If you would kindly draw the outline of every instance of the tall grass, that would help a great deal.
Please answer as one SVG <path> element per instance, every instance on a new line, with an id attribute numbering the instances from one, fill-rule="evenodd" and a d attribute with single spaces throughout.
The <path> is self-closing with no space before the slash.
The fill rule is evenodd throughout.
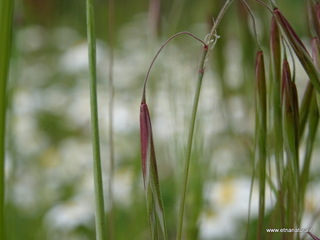
<path id="1" fill-rule="evenodd" d="M 217 34 L 217 29 L 226 11 L 231 4 L 233 0 L 228 0 L 222 8 L 217 18 L 214 22 L 213 26 L 210 32 L 207 36 L 204 42 L 189 33 L 185 32 L 179 33 L 174 35 L 165 42 L 160 49 L 153 60 L 147 73 L 143 88 L 143 95 L 142 97 L 140 119 L 142 119 L 141 128 L 141 136 L 142 156 L 144 179 L 155 179 L 152 181 L 156 182 L 157 194 L 153 193 L 155 196 L 150 197 L 149 191 L 148 180 L 145 180 L 145 186 L 147 189 L 147 204 L 152 239 L 157 239 L 156 235 L 156 231 L 155 216 L 150 216 L 157 210 L 151 210 L 154 208 L 160 208 L 153 203 L 153 199 L 158 199 L 161 212 L 163 212 L 162 201 L 160 195 L 159 183 L 154 150 L 152 136 L 151 124 L 147 107 L 145 94 L 146 90 L 146 84 L 149 76 L 150 70 L 155 60 L 165 45 L 174 38 L 182 34 L 186 34 L 191 36 L 197 40 L 203 43 L 203 51 L 198 71 L 198 80 L 196 85 L 189 130 L 185 165 L 183 173 L 182 188 L 182 192 L 180 200 L 176 240 L 181 240 L 183 227 L 185 203 L 186 197 L 190 165 L 196 118 L 201 90 L 202 82 L 205 71 L 205 65 L 208 57 L 209 49 L 211 51 L 219 37 Z M 159 221 L 165 221 L 162 213 Z M 146 143 L 146 141 L 150 141 L 152 143 Z M 166 239 L 167 239 L 166 234 L 164 234 Z"/>
<path id="2" fill-rule="evenodd" d="M 287 9 L 275 6 L 275 1 L 258 1 L 262 6 L 251 1 L 216 0 L 202 6 L 201 16 L 208 14 L 203 10 L 222 6 L 214 20 L 208 15 L 208 29 L 204 30 L 193 22 L 192 31 L 209 32 L 204 41 L 187 31 L 176 33 L 163 44 L 151 63 L 145 79 L 140 109 L 140 123 L 142 166 L 145 201 L 141 201 L 139 157 L 132 147 L 138 144 L 129 137 L 137 138 L 135 128 L 119 148 L 119 152 L 114 151 L 119 142 L 114 140 L 116 134 L 114 116 L 116 112 L 114 94 L 130 101 L 138 90 L 136 84 L 130 85 L 130 90 L 124 90 L 127 86 L 115 80 L 114 75 L 120 72 L 115 63 L 116 57 L 123 55 L 127 58 L 131 52 L 144 53 L 145 44 L 141 44 L 143 49 L 136 49 L 135 31 L 117 31 L 116 22 L 122 21 L 115 13 L 122 3 L 112 0 L 105 3 L 94 2 L 104 7 L 94 9 L 93 0 L 86 0 L 88 51 L 89 55 L 91 124 L 95 201 L 95 224 L 82 222 L 69 231 L 84 236 L 84 238 L 102 240 L 111 239 L 177 239 L 200 239 L 202 217 L 208 215 L 214 219 L 215 206 L 211 206 L 211 197 L 206 197 L 207 186 L 213 183 L 224 161 L 215 161 L 218 143 L 228 133 L 226 148 L 228 153 L 236 152 L 231 164 L 238 166 L 223 176 L 243 176 L 249 179 L 252 167 L 252 186 L 258 186 L 257 215 L 249 216 L 247 239 L 300 240 L 307 237 L 299 233 L 267 233 L 266 228 L 290 228 L 311 227 L 302 225 L 307 203 L 306 199 L 311 181 L 315 176 L 312 170 L 319 123 L 320 61 L 320 6 L 318 1 L 308 0 L 309 22 L 311 41 L 311 51 L 306 47 L 294 22 L 286 18 Z M 151 69 L 161 51 L 167 44 L 180 35 L 188 35 L 202 43 L 202 50 L 199 59 L 197 78 L 191 85 L 193 96 L 188 125 L 184 130 L 183 151 L 176 151 L 175 159 L 183 159 L 182 175 L 177 177 L 171 175 L 177 172 L 175 163 L 169 163 L 165 180 L 161 179 L 163 166 L 158 167 L 157 159 L 161 159 L 168 153 L 163 153 L 156 158 L 156 142 L 160 138 L 152 131 L 151 116 L 147 102 L 146 86 Z M 46 202 L 40 211 L 32 209 L 26 217 L 13 198 L 8 199 L 8 212 L 15 217 L 6 218 L 11 226 L 10 231 L 20 224 L 25 226 L 19 235 L 5 233 L 5 155 L 13 156 L 5 151 L 7 81 L 9 69 L 11 41 L 13 1 L 1 0 L 0 5 L 0 183 L 0 239 L 13 239 L 26 235 L 26 239 L 51 237 L 44 227 L 34 234 L 35 225 L 44 223 L 54 207 Z M 109 45 L 108 90 L 109 103 L 106 104 L 108 119 L 109 168 L 107 174 L 107 194 L 109 206 L 107 215 L 104 204 L 103 171 L 101 159 L 98 113 L 96 43 L 94 12 L 104 12 L 95 19 L 104 19 L 107 4 L 108 4 L 108 32 L 104 25 L 106 21 L 97 22 L 105 33 L 97 36 L 102 39 L 107 35 Z M 203 85 L 211 80 L 203 77 L 208 70 L 207 61 L 211 57 L 217 68 L 212 76 L 220 76 L 220 90 L 214 89 L 219 96 L 208 96 L 219 100 L 219 107 L 227 126 L 218 133 L 205 132 L 203 138 L 195 130 L 208 130 L 204 119 L 214 111 L 206 106 L 207 115 L 201 118 Z M 164 1 L 152 0 L 150 4 L 155 12 L 153 36 L 162 37 L 163 31 L 172 32 L 182 27 L 191 27 L 184 24 L 184 10 L 190 8 L 185 0 L 174 0 L 171 10 Z M 128 203 L 119 203 L 113 193 L 123 189 L 114 189 L 115 177 L 129 179 L 131 190 Z M 36 171 L 41 171 L 53 162 L 51 158 L 58 158 L 54 146 L 50 146 L 50 151 L 38 152 L 30 157 L 33 161 L 42 163 Z M 244 110 L 229 107 L 232 100 L 245 106 L 245 121 L 252 122 L 250 130 L 242 130 L 234 112 Z M 62 191 L 62 195 L 53 200 L 58 205 L 73 199 L 76 182 L 73 178 Z M 301 64 L 305 72 L 306 81 L 302 85 L 296 78 L 296 64 Z M 123 45 L 117 41 L 122 33 L 126 38 L 124 54 L 114 54 Z M 234 68 L 233 57 L 239 61 L 241 72 L 237 74 L 226 72 Z M 236 21 L 235 14 L 225 15 L 228 9 L 238 11 L 241 21 Z M 177 62 L 175 67 L 183 66 L 183 71 L 191 65 L 186 61 L 182 64 Z M 14 167 L 22 165 L 26 153 L 22 151 L 21 158 Z M 124 177 L 114 166 L 128 170 Z M 130 151 L 127 156 L 121 154 L 128 144 Z M 233 87 L 228 78 L 240 79 Z M 178 50 L 192 50 L 182 44 Z M 233 148 L 234 140 L 239 143 L 240 148 Z M 139 31 L 141 39 L 147 42 L 145 35 Z M 146 204 L 147 222 L 143 219 Z M 139 65 L 135 55 L 132 64 Z M 244 153 L 243 162 L 236 159 Z M 170 99 L 182 96 L 174 93 Z M 148 98 L 155 98 L 155 90 Z M 318 239 L 313 233 L 308 234 L 314 239 Z M 232 238 L 242 238 L 240 233 Z M 235 1 L 235 8 L 228 8 Z M 253 47 L 256 39 L 258 49 Z M 256 50 L 256 65 L 253 55 Z M 225 56 L 225 50 L 232 56 Z M 298 93 L 304 92 L 303 99 Z M 239 50 L 240 55 L 232 55 Z M 121 72 L 126 70 L 121 64 Z M 148 221 L 149 231 L 145 230 Z M 170 141 L 165 138 L 164 145 Z M 243 5 L 249 10 L 244 12 Z M 205 99 L 206 103 L 213 100 Z M 123 14 L 123 18 L 130 18 Z"/>
<path id="3" fill-rule="evenodd" d="M 0 239 L 5 239 L 5 174 L 5 158 L 6 154 L 5 150 L 6 144 L 6 125 L 7 95 L 7 81 L 9 73 L 10 57 L 11 50 L 12 28 L 13 7 L 14 3 L 13 0 L 4 0 L 0 2 L 0 19 L 1 23 L 0 32 L 0 44 L 1 48 L 0 55 Z"/>
<path id="4" fill-rule="evenodd" d="M 307 85 L 306 91 L 307 95 L 300 110 L 303 114 L 303 124 L 299 117 L 299 103 L 297 89 L 295 83 L 295 63 L 293 59 L 293 74 L 287 59 L 287 53 L 293 50 L 295 55 L 300 61 L 310 79 L 313 87 L 319 92 L 319 75 L 316 64 L 317 58 L 313 61 L 308 51 L 285 17 L 272 1 L 271 7 L 260 1 L 258 1 L 272 12 L 270 44 L 271 67 L 270 82 L 266 83 L 265 63 L 263 53 L 260 49 L 257 53 L 255 69 L 256 73 L 256 84 L 255 93 L 256 97 L 255 162 L 259 175 L 259 210 L 257 234 L 257 239 L 263 239 L 267 237 L 265 229 L 269 227 L 285 227 L 296 228 L 300 226 L 303 213 L 303 206 L 308 178 L 312 148 L 318 121 L 316 104 L 312 92 L 311 84 Z M 216 29 L 231 1 L 226 2 L 213 27 L 205 44 L 199 70 L 199 76 L 195 92 L 188 138 L 185 166 L 183 175 L 182 194 L 179 204 L 179 209 L 177 232 L 177 240 L 182 238 L 183 221 L 185 204 L 194 130 L 205 64 L 210 43 L 217 41 Z M 303 167 L 300 166 L 300 132 L 307 121 L 310 125 L 307 137 L 307 148 L 303 162 Z M 267 184 L 273 193 L 277 201 L 272 210 L 271 219 L 267 218 L 265 209 L 266 191 Z M 286 239 L 300 239 L 300 233 L 289 232 L 283 234 Z M 276 178 L 273 177 L 271 158 L 275 160 Z M 255 25 L 254 16 L 246 2 L 244 2 L 252 17 Z M 269 100 L 270 118 L 267 114 L 267 100 Z M 258 42 L 256 26 L 254 26 L 255 37 Z M 271 142 L 267 139 L 270 133 L 271 138 Z M 319 56 L 315 52 L 313 57 Z M 252 177 L 255 178 L 255 170 Z M 271 233 L 268 237 L 272 239 Z M 292 54 L 288 55 L 293 58 Z"/>

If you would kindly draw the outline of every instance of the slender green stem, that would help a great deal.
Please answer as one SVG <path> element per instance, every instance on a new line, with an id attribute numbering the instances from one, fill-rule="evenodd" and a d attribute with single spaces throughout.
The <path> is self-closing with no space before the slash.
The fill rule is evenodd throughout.
<path id="1" fill-rule="evenodd" d="M 183 222 L 184 210 L 187 187 L 187 184 L 189 172 L 189 168 L 191 155 L 191 151 L 192 147 L 194 130 L 199 100 L 202 82 L 203 77 L 204 73 L 202 70 L 201 72 L 199 72 L 198 80 L 195 94 L 194 99 L 192 111 L 192 115 L 189 132 L 187 148 L 187 156 L 184 169 L 183 181 L 182 190 L 182 196 L 180 200 L 179 221 L 178 225 L 177 240 L 180 240 L 182 235 Z M 208 52 L 209 51 L 204 51 L 203 54 L 204 59 L 205 59 Z"/>
<path id="2" fill-rule="evenodd" d="M 90 89 L 91 119 L 93 158 L 94 182 L 95 195 L 96 211 L 96 240 L 105 240 L 107 235 L 106 233 L 105 214 L 104 205 L 103 186 L 101 165 L 100 148 L 99 130 L 98 117 L 97 94 L 97 87 L 96 64 L 96 46 L 95 37 L 94 14 L 93 0 L 86 0 L 87 16 L 87 27 L 88 49 L 89 59 L 90 81 Z"/>
<path id="3" fill-rule="evenodd" d="M 188 138 L 186 158 L 184 170 L 183 175 L 182 189 L 182 193 L 179 207 L 178 226 L 176 239 L 181 240 L 182 234 L 184 214 L 186 194 L 187 190 L 187 186 L 189 173 L 189 169 L 190 163 L 193 138 L 196 118 L 201 88 L 203 78 L 205 69 L 205 65 L 208 55 L 210 47 L 213 47 L 218 37 L 216 34 L 217 27 L 218 27 L 227 9 L 232 2 L 232 0 L 228 0 L 223 7 L 220 12 L 214 24 L 210 33 L 207 38 L 209 42 L 204 46 L 200 64 L 199 69 L 198 81 L 197 84 L 193 103 L 191 119 Z"/>
<path id="4" fill-rule="evenodd" d="M 0 44 L 1 48 L 0 55 L 0 239 L 5 239 L 5 147 L 6 111 L 7 83 L 9 68 L 11 48 L 12 23 L 13 7 L 14 4 L 13 0 L 0 0 L 0 19 L 1 23 L 0 32 Z"/>
<path id="5" fill-rule="evenodd" d="M 115 240 L 114 221 L 114 208 L 113 187 L 114 165 L 114 141 L 113 122 L 114 100 L 114 86 L 113 77 L 114 55 L 114 0 L 108 0 L 109 10 L 109 43 L 110 47 L 109 54 L 109 87 L 110 91 L 109 108 L 109 155 L 110 160 L 109 173 L 109 185 L 108 189 L 109 201 L 109 217 L 108 222 L 109 228 L 109 233 L 108 235 L 110 240 Z"/>

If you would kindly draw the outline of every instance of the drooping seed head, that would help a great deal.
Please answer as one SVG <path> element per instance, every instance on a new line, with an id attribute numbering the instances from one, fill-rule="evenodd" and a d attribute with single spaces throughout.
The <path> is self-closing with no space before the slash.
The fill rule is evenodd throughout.
<path id="1" fill-rule="evenodd" d="M 147 165 L 149 166 L 151 164 L 147 162 L 150 161 L 151 148 L 152 142 L 152 130 L 150 117 L 148 108 L 147 103 L 143 101 L 140 106 L 140 137 L 141 149 L 142 165 L 142 169 L 144 181 L 144 185 L 145 183 L 146 185 Z"/>
<path id="2" fill-rule="evenodd" d="M 156 239 L 158 232 L 157 228 L 158 222 L 165 240 L 167 240 L 167 232 L 164 215 L 164 211 L 162 199 L 160 189 L 156 159 L 153 140 L 151 121 L 149 112 L 148 107 L 144 99 L 143 99 L 140 106 L 140 137 L 141 145 L 142 167 L 147 209 L 150 228 L 151 239 Z"/>

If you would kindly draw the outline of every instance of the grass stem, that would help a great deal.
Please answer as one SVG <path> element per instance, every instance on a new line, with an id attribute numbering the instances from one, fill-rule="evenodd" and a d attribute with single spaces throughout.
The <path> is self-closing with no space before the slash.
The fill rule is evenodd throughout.
<path id="1" fill-rule="evenodd" d="M 97 86 L 96 61 L 96 44 L 94 20 L 94 11 L 93 0 L 86 0 L 87 20 L 87 27 L 88 49 L 89 59 L 90 81 L 90 96 L 91 118 L 92 139 L 93 155 L 94 184 L 95 193 L 96 215 L 96 240 L 105 240 L 107 235 L 106 233 L 105 214 L 104 203 L 103 188 L 102 173 L 101 164 L 100 149 L 99 126 L 98 121 Z"/>
<path id="2" fill-rule="evenodd" d="M 110 95 L 109 104 L 109 157 L 110 159 L 108 188 L 109 208 L 110 206 L 108 222 L 109 228 L 109 233 L 108 235 L 110 240 L 115 240 L 115 235 L 114 226 L 115 228 L 114 219 L 114 208 L 113 185 L 114 168 L 115 163 L 114 158 L 114 128 L 113 123 L 114 101 L 114 81 L 113 77 L 114 59 L 114 17 L 114 9 L 115 7 L 114 0 L 108 0 L 109 10 L 109 47 L 110 45 L 109 52 L 109 91 Z"/>
<path id="3" fill-rule="evenodd" d="M 189 173 L 189 169 L 191 157 L 191 154 L 193 139 L 195 124 L 201 88 L 203 78 L 205 69 L 205 65 L 208 55 L 209 50 L 213 47 L 218 37 L 216 34 L 216 31 L 226 11 L 233 1 L 231 0 L 226 1 L 219 14 L 215 21 L 210 33 L 207 38 L 207 42 L 203 49 L 203 51 L 199 68 L 198 80 L 196 88 L 195 93 L 192 110 L 191 119 L 189 130 L 187 148 L 186 158 L 184 170 L 183 174 L 182 191 L 179 207 L 178 224 L 176 240 L 181 240 L 182 234 L 184 214 L 186 194 L 187 190 L 187 186 Z"/>
<path id="4" fill-rule="evenodd" d="M 9 70 L 10 60 L 11 47 L 12 25 L 13 6 L 14 4 L 13 0 L 0 0 L 0 19 L 1 23 L 0 32 L 0 44 L 1 48 L 0 55 L 0 239 L 5 239 L 5 158 L 6 120 L 7 100 L 6 102 L 7 94 L 7 82 Z"/>

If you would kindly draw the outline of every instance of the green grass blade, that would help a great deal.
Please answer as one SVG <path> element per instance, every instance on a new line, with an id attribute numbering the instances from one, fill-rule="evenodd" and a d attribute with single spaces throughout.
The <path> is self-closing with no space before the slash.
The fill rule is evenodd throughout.
<path id="1" fill-rule="evenodd" d="M 11 49 L 12 25 L 13 8 L 14 2 L 13 0 L 0 0 L 0 20 L 1 24 L 0 29 L 0 44 L 1 48 L 0 55 L 0 239 L 5 239 L 5 150 L 6 112 L 7 102 L 6 104 L 7 92 L 7 82 L 9 70 Z"/>
<path id="2" fill-rule="evenodd" d="M 94 20 L 94 13 L 93 0 L 86 0 L 87 20 L 87 27 L 88 49 L 89 59 L 90 81 L 90 96 L 91 118 L 92 139 L 93 155 L 94 184 L 95 192 L 96 216 L 96 240 L 106 240 L 107 233 L 106 235 L 105 213 L 104 204 L 103 185 L 101 164 L 100 149 L 99 127 L 98 118 L 97 90 L 96 62 L 96 44 Z"/>

